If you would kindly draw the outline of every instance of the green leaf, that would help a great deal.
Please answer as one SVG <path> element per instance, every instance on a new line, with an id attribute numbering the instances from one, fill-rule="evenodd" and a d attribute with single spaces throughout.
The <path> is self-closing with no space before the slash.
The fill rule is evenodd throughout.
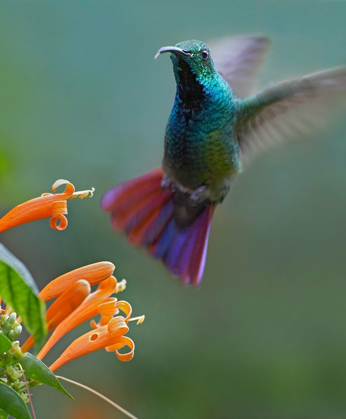
<path id="1" fill-rule="evenodd" d="M 5 384 L 0 382 L 0 408 L 7 413 L 17 419 L 31 419 L 29 412 L 26 405 L 22 399 L 17 392 L 12 389 L 12 388 Z"/>
<path id="2" fill-rule="evenodd" d="M 30 378 L 40 382 L 56 389 L 63 393 L 69 397 L 73 400 L 74 399 L 64 388 L 53 373 L 43 362 L 38 359 L 33 355 L 27 352 L 25 357 L 21 358 L 19 362 L 22 366 L 25 372 L 25 375 Z"/>
<path id="3" fill-rule="evenodd" d="M 0 410 L 0 419 L 8 419 L 9 416 L 10 415 L 1 409 Z"/>
<path id="4" fill-rule="evenodd" d="M 3 353 L 8 351 L 12 347 L 12 343 L 4 334 L 0 329 L 0 354 L 4 354 Z M 0 417 L 1 419 L 1 415 Z"/>
<path id="5" fill-rule="evenodd" d="M 45 312 L 45 305 L 43 301 L 38 298 L 38 289 L 31 275 L 23 263 L 19 260 L 0 243 L 0 295 L 13 310 L 22 317 L 24 325 L 29 332 L 34 335 L 35 341 L 40 347 L 43 344 L 46 333 Z"/>

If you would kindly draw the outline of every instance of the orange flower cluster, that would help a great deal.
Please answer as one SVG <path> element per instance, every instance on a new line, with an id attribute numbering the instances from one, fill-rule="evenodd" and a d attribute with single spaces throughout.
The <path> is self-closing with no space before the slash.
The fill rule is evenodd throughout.
<path id="1" fill-rule="evenodd" d="M 45 193 L 40 197 L 29 200 L 15 207 L 0 219 L 0 232 L 4 231 L 22 224 L 36 220 L 51 217 L 50 224 L 51 228 L 58 230 L 64 230 L 67 226 L 68 222 L 65 216 L 68 212 L 67 207 L 67 200 L 78 197 L 82 199 L 88 196 L 92 197 L 93 195 L 94 189 L 76 192 L 73 184 L 66 180 L 60 179 L 55 182 L 52 187 L 53 193 Z M 57 188 L 62 185 L 66 185 L 65 190 L 61 193 L 55 193 Z"/>
<path id="2" fill-rule="evenodd" d="M 46 320 L 48 332 L 54 330 L 47 342 L 37 356 L 41 360 L 60 339 L 70 331 L 82 323 L 100 314 L 100 319 L 98 323 L 94 320 L 90 321 L 93 330 L 76 339 L 50 367 L 53 372 L 65 364 L 79 357 L 102 348 L 109 352 L 114 352 L 121 361 L 128 361 L 133 358 L 135 345 L 131 339 L 125 336 L 129 329 L 128 324 L 131 319 L 132 309 L 129 303 L 125 301 L 120 301 L 112 295 L 122 291 L 127 284 L 124 280 L 119 282 L 112 275 L 116 266 L 109 262 L 100 262 L 74 270 L 59 277 L 52 281 L 40 292 L 39 296 L 45 301 L 57 298 L 46 312 Z M 28 351 L 35 342 L 31 335 L 21 348 L 23 352 Z M 130 348 L 130 352 L 123 354 L 118 351 L 126 346 Z M 91 286 L 98 284 L 98 288 L 91 293 Z M 145 317 L 141 317 L 139 322 L 143 321 Z M 118 315 L 121 311 L 125 316 Z"/>
<path id="3" fill-rule="evenodd" d="M 57 299 L 49 308 L 46 313 L 46 324 L 48 332 L 54 331 L 36 358 L 42 359 L 63 336 L 82 323 L 99 315 L 101 316 L 99 322 L 91 321 L 92 331 L 76 339 L 50 367 L 53 372 L 70 361 L 93 351 L 103 348 L 110 352 L 114 352 L 121 361 L 130 361 L 134 355 L 134 342 L 124 335 L 129 331 L 128 322 L 132 320 L 138 320 L 137 324 L 144 322 L 144 316 L 131 320 L 132 308 L 126 301 L 118 301 L 113 295 L 125 289 L 126 285 L 126 280 L 118 282 L 113 275 L 115 267 L 111 262 L 99 262 L 74 270 L 59 277 L 52 281 L 40 292 L 39 297 L 45 302 L 55 298 Z M 74 187 L 70 182 L 61 179 L 52 184 L 53 194 L 46 193 L 39 197 L 23 203 L 14 208 L 0 219 L 0 232 L 4 231 L 25 223 L 44 218 L 51 217 L 50 225 L 53 229 L 64 230 L 67 226 L 67 199 L 82 198 L 93 195 L 94 189 L 76 192 Z M 36 343 L 31 335 L 21 348 L 24 354 Z M 62 185 L 66 185 L 63 193 L 55 193 L 57 188 Z M 130 352 L 123 354 L 118 351 L 126 346 L 130 348 Z M 91 293 L 91 286 L 99 285 L 95 291 Z M 118 315 L 122 311 L 124 316 Z"/>

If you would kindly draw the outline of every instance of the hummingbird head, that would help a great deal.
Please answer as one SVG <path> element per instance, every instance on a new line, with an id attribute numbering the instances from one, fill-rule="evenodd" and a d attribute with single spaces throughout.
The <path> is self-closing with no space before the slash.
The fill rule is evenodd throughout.
<path id="1" fill-rule="evenodd" d="M 188 40 L 179 43 L 174 46 L 169 46 L 160 48 L 155 56 L 156 59 L 160 54 L 168 52 L 171 53 L 171 58 L 177 83 L 182 82 L 190 82 L 197 81 L 202 84 L 204 80 L 211 78 L 217 74 L 211 56 L 209 47 L 202 42 L 194 40 Z"/>

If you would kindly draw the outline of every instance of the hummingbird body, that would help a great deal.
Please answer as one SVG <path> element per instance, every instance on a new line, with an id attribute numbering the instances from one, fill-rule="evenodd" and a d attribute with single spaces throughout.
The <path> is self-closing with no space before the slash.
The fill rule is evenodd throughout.
<path id="1" fill-rule="evenodd" d="M 208 187 L 210 200 L 217 202 L 222 200 L 225 192 L 232 176 L 241 170 L 238 145 L 234 138 L 233 131 L 233 126 L 236 119 L 236 103 L 233 93 L 228 84 L 215 70 L 202 73 L 198 71 L 194 72 L 179 56 L 171 54 L 177 87 L 176 95 L 172 111 L 167 125 L 165 137 L 165 150 L 163 162 L 164 174 L 182 189 L 191 193 L 202 186 Z M 189 50 L 195 45 L 202 49 L 208 47 L 196 41 L 190 41 L 176 45 L 181 48 Z"/>
<path id="2" fill-rule="evenodd" d="M 166 129 L 162 167 L 137 178 L 121 183 L 105 193 L 101 201 L 101 208 L 111 213 L 111 227 L 125 231 L 131 244 L 145 246 L 153 257 L 162 259 L 167 268 L 186 284 L 200 284 L 204 271 L 211 220 L 216 206 L 225 198 L 236 174 L 240 172 L 243 164 L 260 149 L 293 136 L 301 136 L 324 124 L 327 116 L 333 116 L 340 107 L 346 103 L 346 68 L 342 67 L 317 73 L 297 79 L 271 85 L 254 95 L 253 90 L 256 73 L 270 44 L 268 38 L 261 36 L 226 37 L 211 48 L 199 41 L 185 41 L 173 46 L 160 48 L 155 57 L 166 52 L 170 52 L 176 84 L 176 96 Z"/>

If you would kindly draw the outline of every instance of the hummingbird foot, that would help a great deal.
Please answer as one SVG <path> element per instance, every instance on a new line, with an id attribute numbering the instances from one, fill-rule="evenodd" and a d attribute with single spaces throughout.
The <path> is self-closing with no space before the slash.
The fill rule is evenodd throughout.
<path id="1" fill-rule="evenodd" d="M 203 185 L 194 190 L 193 192 L 189 197 L 189 204 L 192 206 L 196 206 L 200 204 L 208 199 L 210 199 L 210 191 L 207 185 Z"/>
<path id="2" fill-rule="evenodd" d="M 229 192 L 231 187 L 230 183 L 226 182 L 220 190 L 218 199 L 214 200 L 218 203 L 222 203 L 225 198 Z"/>
<path id="3" fill-rule="evenodd" d="M 206 201 L 210 201 L 216 203 L 221 203 L 229 192 L 232 182 L 232 178 L 226 178 L 220 183 L 212 185 L 203 185 L 194 190 L 189 197 L 189 204 L 192 206 L 196 206 Z"/>
<path id="4" fill-rule="evenodd" d="M 171 188 L 172 190 L 173 191 L 175 187 L 172 178 L 169 177 L 165 175 L 164 174 L 161 183 L 161 187 L 162 189 Z"/>

